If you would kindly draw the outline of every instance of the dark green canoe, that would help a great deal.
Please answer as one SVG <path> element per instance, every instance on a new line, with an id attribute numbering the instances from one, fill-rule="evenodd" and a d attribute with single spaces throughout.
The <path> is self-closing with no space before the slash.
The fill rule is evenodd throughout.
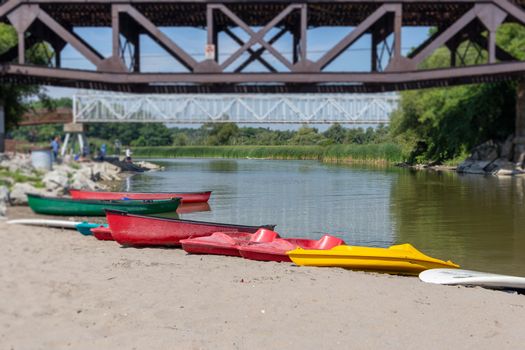
<path id="1" fill-rule="evenodd" d="M 67 198 L 47 197 L 34 194 L 27 194 L 29 205 L 33 211 L 40 214 L 56 215 L 91 216 L 105 216 L 105 209 L 120 210 L 135 214 L 149 214 L 175 211 L 180 203 L 180 198 L 174 198 L 166 200 L 82 200 Z"/>

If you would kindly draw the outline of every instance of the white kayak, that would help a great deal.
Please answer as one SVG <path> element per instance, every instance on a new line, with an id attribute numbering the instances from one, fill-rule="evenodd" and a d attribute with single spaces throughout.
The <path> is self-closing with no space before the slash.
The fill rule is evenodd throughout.
<path id="1" fill-rule="evenodd" d="M 525 278 L 521 277 L 504 275 L 467 270 L 457 269 L 430 269 L 420 273 L 419 278 L 423 281 L 429 283 L 451 285 L 479 286 L 494 289 L 525 289 Z"/>
<path id="2" fill-rule="evenodd" d="M 61 228 L 76 229 L 76 225 L 80 224 L 81 222 L 72 221 L 64 220 L 59 220 L 37 219 L 17 219 L 15 220 L 11 220 L 7 221 L 7 224 L 15 224 L 26 225 L 39 226 L 50 227 Z"/>

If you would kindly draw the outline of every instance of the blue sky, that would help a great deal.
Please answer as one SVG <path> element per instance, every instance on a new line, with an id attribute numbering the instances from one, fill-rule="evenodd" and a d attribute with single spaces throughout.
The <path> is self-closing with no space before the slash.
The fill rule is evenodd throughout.
<path id="1" fill-rule="evenodd" d="M 177 72 L 184 71 L 184 68 L 146 35 L 141 35 L 141 70 L 145 72 Z M 327 67 L 327 71 L 370 71 L 370 35 L 364 35 L 344 53 Z M 321 27 L 308 30 L 308 44 L 307 55 L 312 61 L 317 59 L 353 29 L 352 27 L 338 28 Z M 206 42 L 206 31 L 202 29 L 182 27 L 184 28 L 161 28 L 162 31 L 198 61 L 204 60 L 204 49 Z M 106 58 L 111 55 L 111 28 L 76 28 L 75 32 L 89 43 Z M 402 34 L 402 50 L 404 54 L 425 40 L 428 34 L 428 27 L 416 27 L 412 28 L 404 28 Z M 93 70 L 94 66 L 68 44 L 62 52 L 62 65 L 68 68 Z M 235 42 L 222 33 L 219 37 L 220 46 L 219 59 L 222 61 L 239 47 Z M 292 37 L 287 33 L 277 41 L 273 46 L 291 60 Z M 56 88 L 47 88 L 50 95 L 54 97 L 71 96 L 77 89 Z M 262 56 L 278 69 L 284 69 L 284 65 L 267 52 Z M 247 40 L 248 36 L 242 29 L 237 28 L 233 30 L 242 40 Z M 249 66 L 249 71 L 264 71 L 260 63 L 256 62 Z M 246 53 L 234 63 L 228 70 L 233 69 L 247 57 Z M 275 34 L 276 29 L 272 29 L 265 37 L 266 41 Z M 388 39 L 391 43 L 392 37 Z M 258 45 L 252 48 L 257 49 Z"/>

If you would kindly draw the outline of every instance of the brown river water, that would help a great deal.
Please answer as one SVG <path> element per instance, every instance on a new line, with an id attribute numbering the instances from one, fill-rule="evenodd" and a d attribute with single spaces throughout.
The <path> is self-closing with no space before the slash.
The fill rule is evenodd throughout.
<path id="1" fill-rule="evenodd" d="M 213 190 L 209 211 L 181 214 L 181 218 L 243 224 L 278 224 L 276 229 L 282 236 L 318 238 L 326 232 L 343 238 L 347 244 L 384 247 L 394 244 L 409 243 L 430 256 L 459 263 L 461 268 L 525 276 L 525 178 L 503 178 L 430 172 L 396 168 L 382 168 L 325 164 L 314 161 L 283 161 L 236 159 L 160 159 L 154 161 L 166 167 L 165 171 L 144 173 L 132 176 L 122 185 L 124 189 L 135 191 L 190 191 Z"/>

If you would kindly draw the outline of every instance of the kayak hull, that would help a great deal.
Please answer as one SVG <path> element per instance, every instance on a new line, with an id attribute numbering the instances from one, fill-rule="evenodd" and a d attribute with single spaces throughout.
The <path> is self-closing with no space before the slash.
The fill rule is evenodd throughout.
<path id="1" fill-rule="evenodd" d="M 111 230 L 109 227 L 105 226 L 98 226 L 100 227 L 92 228 L 91 231 L 94 237 L 99 240 L 112 241 L 114 241 Z"/>
<path id="2" fill-rule="evenodd" d="M 287 252 L 288 255 L 295 264 L 305 266 L 334 267 L 340 267 L 350 269 L 408 275 L 416 275 L 425 270 L 435 268 L 458 268 L 459 266 L 449 261 L 444 261 L 427 256 L 419 251 L 409 244 L 403 244 L 384 248 L 362 247 L 342 245 L 329 250 L 324 251 L 300 248 Z"/>
<path id="3" fill-rule="evenodd" d="M 190 254 L 198 254 L 221 255 L 241 257 L 239 250 L 241 246 L 251 243 L 263 242 L 267 242 L 272 240 L 279 236 L 276 232 L 263 228 L 262 229 L 258 229 L 256 233 L 232 232 L 216 232 L 208 236 L 185 239 L 180 241 L 183 249 Z"/>
<path id="4" fill-rule="evenodd" d="M 334 247 L 345 243 L 344 241 L 336 237 L 329 235 L 324 235 L 321 239 L 317 240 L 296 238 L 278 238 L 270 242 L 255 244 L 248 244 L 239 247 L 239 251 L 242 257 L 251 260 L 282 262 L 291 262 L 290 258 L 286 253 L 299 247 L 305 249 L 318 249 L 322 250 L 326 249 L 330 249 Z"/>
<path id="5" fill-rule="evenodd" d="M 175 211 L 180 203 L 180 198 L 175 198 L 168 200 L 154 200 L 150 201 L 134 200 L 79 200 L 67 198 L 49 197 L 31 194 L 27 194 L 29 207 L 36 213 L 51 215 L 59 215 L 66 216 L 70 215 L 77 216 L 104 216 L 106 209 L 123 210 L 131 213 L 144 214 L 150 214 Z"/>
<path id="6" fill-rule="evenodd" d="M 207 203 L 211 195 L 211 191 L 197 192 L 119 192 L 90 191 L 71 189 L 69 191 L 72 198 L 77 199 L 102 200 L 119 200 L 123 198 L 142 200 L 181 198 L 181 202 L 186 204 L 191 203 Z"/>
<path id="7" fill-rule="evenodd" d="M 261 227 L 269 227 L 273 229 L 274 225 L 264 226 L 252 226 L 236 225 L 176 219 L 151 216 L 146 216 L 130 214 L 122 211 L 108 210 L 106 214 L 107 221 L 112 232 L 113 238 L 119 243 L 123 245 L 142 246 L 181 246 L 180 240 L 192 237 L 197 237 L 208 236 L 216 232 L 233 232 L 254 233 Z"/>
<path id="8" fill-rule="evenodd" d="M 251 233 L 235 232 L 216 232 L 209 236 L 200 237 L 188 239 L 184 239 L 180 241 L 182 248 L 187 252 L 191 254 L 197 254 L 220 255 L 241 257 L 237 246 L 244 242 L 248 242 L 252 235 Z"/>

